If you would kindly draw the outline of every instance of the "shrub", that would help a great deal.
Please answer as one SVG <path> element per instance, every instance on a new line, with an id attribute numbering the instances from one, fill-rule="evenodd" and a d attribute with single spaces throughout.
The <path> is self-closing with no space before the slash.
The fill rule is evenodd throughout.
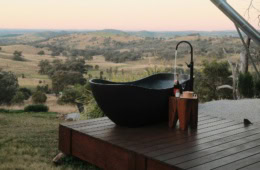
<path id="1" fill-rule="evenodd" d="M 94 69 L 95 67 L 95 70 L 99 70 L 99 65 L 95 65 Z"/>
<path id="2" fill-rule="evenodd" d="M 18 83 L 17 77 L 11 72 L 0 71 L 0 104 L 10 104 L 17 91 L 19 86 Z"/>
<path id="3" fill-rule="evenodd" d="M 24 92 L 18 91 L 14 97 L 13 96 L 12 103 L 15 104 L 23 104 L 25 99 L 25 97 L 23 93 Z"/>
<path id="4" fill-rule="evenodd" d="M 40 69 L 39 68 L 39 73 L 45 75 L 47 75 L 52 68 L 51 64 L 50 64 L 49 60 L 41 60 L 38 65 Z"/>
<path id="5" fill-rule="evenodd" d="M 232 90 L 223 89 L 218 91 L 217 92 L 217 87 L 221 85 L 231 85 L 232 83 L 231 79 L 228 77 L 232 74 L 229 70 L 229 66 L 227 62 L 216 62 L 218 61 L 208 62 L 204 61 L 203 63 L 204 69 L 203 67 L 202 72 L 198 71 L 195 70 L 195 74 L 194 74 L 196 77 L 194 83 L 194 88 L 195 92 L 199 95 L 200 101 L 204 102 L 213 100 L 226 99 L 231 99 L 232 97 Z"/>
<path id="6" fill-rule="evenodd" d="M 46 53 L 42 50 L 37 53 L 39 55 L 44 55 Z"/>
<path id="7" fill-rule="evenodd" d="M 48 106 L 41 104 L 36 104 L 34 105 L 29 105 L 24 108 L 24 111 L 27 112 L 48 112 L 49 109 Z"/>
<path id="8" fill-rule="evenodd" d="M 44 86 L 37 85 L 36 90 L 39 91 L 44 92 L 42 93 L 47 93 L 47 95 L 50 91 L 47 83 L 46 85 L 42 85 Z"/>
<path id="9" fill-rule="evenodd" d="M 52 85 L 53 91 L 57 94 L 62 91 L 64 90 L 64 88 L 70 85 L 80 84 L 82 85 L 86 83 L 86 79 L 84 77 L 82 73 L 73 71 L 56 71 L 52 77 L 51 76 L 52 81 Z"/>
<path id="10" fill-rule="evenodd" d="M 47 98 L 46 94 L 40 91 L 37 91 L 33 94 L 32 99 L 34 103 L 39 103 L 37 104 L 41 103 L 45 103 L 47 99 Z"/>
<path id="11" fill-rule="evenodd" d="M 240 73 L 238 83 L 238 87 L 240 94 L 244 97 L 248 98 L 252 98 L 254 95 L 254 86 L 253 77 L 249 72 L 244 74 Z"/>
<path id="12" fill-rule="evenodd" d="M 19 56 L 15 56 L 14 55 L 13 60 L 18 61 L 25 61 L 25 59 L 23 57 Z"/>
<path id="13" fill-rule="evenodd" d="M 20 51 L 14 51 L 13 56 L 13 60 L 18 61 L 25 61 L 25 60 L 22 56 L 22 52 Z"/>
<path id="14" fill-rule="evenodd" d="M 260 79 L 256 79 L 258 80 L 255 80 L 255 93 L 256 97 L 260 97 Z"/>
<path id="15" fill-rule="evenodd" d="M 19 91 L 23 93 L 25 101 L 26 99 L 27 101 L 30 97 L 31 95 L 32 97 L 32 93 L 30 89 L 26 88 L 20 88 Z"/>
<path id="16" fill-rule="evenodd" d="M 22 113 L 25 111 L 23 110 L 10 110 L 4 109 L 0 109 L 0 113 Z"/>
<path id="17" fill-rule="evenodd" d="M 77 99 L 81 97 L 82 95 L 83 90 L 83 86 L 78 85 L 74 87 L 68 87 L 65 89 L 64 90 L 62 94 L 62 96 L 63 97 L 59 98 L 58 103 L 64 103 L 75 104 Z"/>

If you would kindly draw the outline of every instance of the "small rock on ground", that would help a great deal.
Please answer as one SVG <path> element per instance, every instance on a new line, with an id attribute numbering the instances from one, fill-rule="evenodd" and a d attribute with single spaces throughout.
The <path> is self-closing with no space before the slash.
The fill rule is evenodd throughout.
<path id="1" fill-rule="evenodd" d="M 70 113 L 65 116 L 65 120 L 70 121 L 75 121 L 80 119 L 80 113 Z"/>

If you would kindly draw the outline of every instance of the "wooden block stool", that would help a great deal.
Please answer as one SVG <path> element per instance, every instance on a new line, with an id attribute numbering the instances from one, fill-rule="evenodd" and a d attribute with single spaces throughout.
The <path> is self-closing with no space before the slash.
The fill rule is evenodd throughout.
<path id="1" fill-rule="evenodd" d="M 186 130 L 188 127 L 189 125 L 192 129 L 196 129 L 197 128 L 198 120 L 198 99 L 190 99 L 182 98 L 170 97 L 169 100 L 169 127 L 173 128 L 175 127 L 178 120 L 179 118 L 180 128 L 182 130 Z"/>

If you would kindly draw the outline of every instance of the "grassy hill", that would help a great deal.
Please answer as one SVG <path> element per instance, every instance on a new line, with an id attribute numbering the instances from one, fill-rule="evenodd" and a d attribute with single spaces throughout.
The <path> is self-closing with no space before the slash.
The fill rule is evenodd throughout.
<path id="1" fill-rule="evenodd" d="M 0 30 L 0 45 L 20 44 L 23 43 L 21 44 L 35 43 L 33 42 L 43 41 L 53 37 L 62 36 L 68 34 L 69 34 L 69 32 L 61 31 L 45 31 L 41 32 L 35 31 L 21 31 L 17 30 L 11 31 L 6 31 Z"/>
<path id="2" fill-rule="evenodd" d="M 41 45 L 46 45 L 59 46 L 64 48 L 81 49 L 85 49 L 89 47 L 96 47 L 103 48 L 104 46 L 105 41 L 110 41 L 123 42 L 128 42 L 142 39 L 143 38 L 127 35 L 129 34 L 121 33 L 115 34 L 114 32 L 110 32 L 98 31 L 99 32 L 83 33 L 74 33 L 67 35 L 51 38 L 49 40 L 39 43 Z"/>
<path id="3" fill-rule="evenodd" d="M 223 53 L 223 48 L 227 49 L 229 57 L 235 60 L 239 59 L 239 53 L 241 49 L 241 43 L 239 39 L 234 37 L 213 37 L 208 33 L 204 32 L 205 36 L 194 32 L 150 32 L 146 31 L 134 32 L 126 32 L 118 30 L 102 30 L 98 31 L 89 31 L 83 32 L 69 31 L 65 31 L 23 32 L 8 32 L 0 34 L 4 38 L 12 40 L 13 44 L 7 45 L 0 45 L 1 49 L 0 54 L 0 68 L 13 72 L 18 76 L 20 85 L 26 87 L 32 88 L 37 86 L 39 81 L 42 80 L 51 85 L 49 77 L 38 74 L 38 65 L 40 61 L 46 59 L 51 61 L 55 59 L 60 59 L 65 60 L 69 57 L 82 57 L 81 54 L 73 56 L 73 50 L 83 50 L 84 52 L 95 51 L 93 60 L 86 60 L 86 63 L 93 66 L 99 65 L 99 70 L 94 70 L 87 72 L 93 76 L 99 76 L 100 71 L 106 72 L 110 68 L 132 74 L 144 73 L 146 68 L 152 68 L 157 67 L 166 68 L 173 68 L 175 49 L 177 42 L 184 40 L 190 41 L 194 45 L 195 68 L 199 68 L 203 60 L 226 60 L 226 56 Z M 185 62 L 189 62 L 190 58 L 189 50 L 185 44 L 179 47 L 177 65 L 187 71 Z M 21 51 L 26 61 L 22 62 L 12 60 L 14 50 Z M 61 48 L 63 51 L 57 56 L 52 56 L 53 50 Z M 40 55 L 36 54 L 43 49 L 45 55 Z M 111 53 L 110 58 L 105 56 L 107 52 Z M 124 56 L 125 60 L 117 60 Z M 131 59 L 133 53 L 137 54 Z M 23 73 L 26 78 L 21 78 Z M 168 39 L 162 36 L 168 36 Z M 112 58 L 117 55 L 116 59 Z M 157 36 L 161 36 L 159 39 Z M 222 56 L 220 58 L 220 52 Z"/>

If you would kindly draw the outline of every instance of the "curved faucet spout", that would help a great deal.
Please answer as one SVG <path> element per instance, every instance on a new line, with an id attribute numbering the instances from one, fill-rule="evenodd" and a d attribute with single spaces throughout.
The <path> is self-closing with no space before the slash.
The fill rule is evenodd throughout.
<path id="1" fill-rule="evenodd" d="M 191 62 L 193 62 L 193 48 L 190 42 L 186 41 L 180 41 L 176 46 L 176 51 L 177 51 L 180 44 L 185 43 L 189 45 L 191 50 L 191 53 L 190 51 L 191 55 Z"/>
<path id="2" fill-rule="evenodd" d="M 185 43 L 189 45 L 191 50 L 190 55 L 191 53 L 191 59 L 190 64 L 187 64 L 187 65 L 190 69 L 190 79 L 189 90 L 192 91 L 193 91 L 193 80 L 194 82 L 193 77 L 194 64 L 193 59 L 193 48 L 190 42 L 186 41 L 180 41 L 176 46 L 176 51 L 178 50 L 178 46 L 183 43 Z"/>

